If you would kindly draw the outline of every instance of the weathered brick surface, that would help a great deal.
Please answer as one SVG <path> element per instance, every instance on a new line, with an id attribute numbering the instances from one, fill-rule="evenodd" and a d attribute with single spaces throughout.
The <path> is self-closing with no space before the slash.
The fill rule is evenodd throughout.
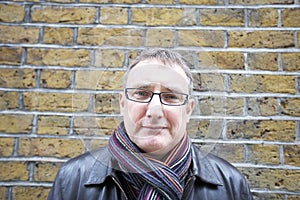
<path id="1" fill-rule="evenodd" d="M 213 153 L 237 165 L 249 181 L 255 200 L 267 199 L 292 200 L 300 198 L 299 190 L 300 164 L 299 152 L 300 126 L 300 82 L 299 65 L 300 61 L 299 0 L 121 0 L 22 0 L 18 1 L 0 1 L 0 157 L 1 161 L 0 183 L 6 183 L 0 189 L 0 200 L 18 199 L 46 199 L 52 182 L 59 168 L 63 162 L 84 152 L 105 146 L 109 137 L 122 119 L 119 103 L 119 94 L 122 90 L 123 76 L 128 65 L 144 48 L 155 47 L 175 48 L 189 65 L 194 79 L 194 90 L 195 108 L 188 126 L 188 133 L 194 143 L 208 153 Z"/>

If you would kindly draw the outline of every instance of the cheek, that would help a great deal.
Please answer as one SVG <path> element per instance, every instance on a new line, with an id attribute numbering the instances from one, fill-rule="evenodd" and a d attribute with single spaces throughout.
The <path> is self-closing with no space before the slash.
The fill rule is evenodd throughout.
<path id="1" fill-rule="evenodd" d="M 171 124 L 172 128 L 173 129 L 174 129 L 178 130 L 183 123 L 186 123 L 183 121 L 184 117 L 183 116 L 185 115 L 183 111 L 183 109 L 174 109 L 176 110 L 172 109 L 173 110 L 169 109 L 171 110 L 166 110 L 165 112 L 165 116 L 168 122 Z"/>
<path id="2" fill-rule="evenodd" d="M 142 118 L 143 118 L 146 112 L 146 106 L 143 104 L 129 103 L 127 105 L 126 104 L 127 108 L 125 107 L 125 109 L 127 113 L 127 115 L 131 121 L 136 122 L 140 120 Z"/>

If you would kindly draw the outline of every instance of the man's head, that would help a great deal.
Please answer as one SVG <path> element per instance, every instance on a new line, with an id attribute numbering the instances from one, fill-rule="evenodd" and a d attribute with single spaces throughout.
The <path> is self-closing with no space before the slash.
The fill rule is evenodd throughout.
<path id="1" fill-rule="evenodd" d="M 170 50 L 162 49 L 154 49 L 152 50 L 144 51 L 129 67 L 124 79 L 124 92 L 120 94 L 120 105 L 124 120 L 125 127 L 130 138 L 137 146 L 147 153 L 157 156 L 163 156 L 177 145 L 186 133 L 186 125 L 192 112 L 194 105 L 194 100 L 190 97 L 192 90 L 192 77 L 189 69 L 179 54 Z"/>

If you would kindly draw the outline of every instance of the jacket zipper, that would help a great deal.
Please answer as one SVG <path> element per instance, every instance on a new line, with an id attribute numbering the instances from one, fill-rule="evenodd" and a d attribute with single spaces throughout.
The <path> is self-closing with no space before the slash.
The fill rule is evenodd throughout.
<path id="1" fill-rule="evenodd" d="M 128 200 L 128 199 L 125 192 L 118 181 L 117 181 L 115 177 L 112 176 L 113 181 L 114 181 L 122 192 L 126 200 Z"/>

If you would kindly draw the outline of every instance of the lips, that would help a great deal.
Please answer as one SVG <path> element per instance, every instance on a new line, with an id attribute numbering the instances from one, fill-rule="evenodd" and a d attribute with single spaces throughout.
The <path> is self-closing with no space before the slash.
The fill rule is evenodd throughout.
<path id="1" fill-rule="evenodd" d="M 154 125 L 142 125 L 143 128 L 154 129 L 165 129 L 169 127 L 166 126 L 162 126 L 158 125 L 160 126 Z"/>

